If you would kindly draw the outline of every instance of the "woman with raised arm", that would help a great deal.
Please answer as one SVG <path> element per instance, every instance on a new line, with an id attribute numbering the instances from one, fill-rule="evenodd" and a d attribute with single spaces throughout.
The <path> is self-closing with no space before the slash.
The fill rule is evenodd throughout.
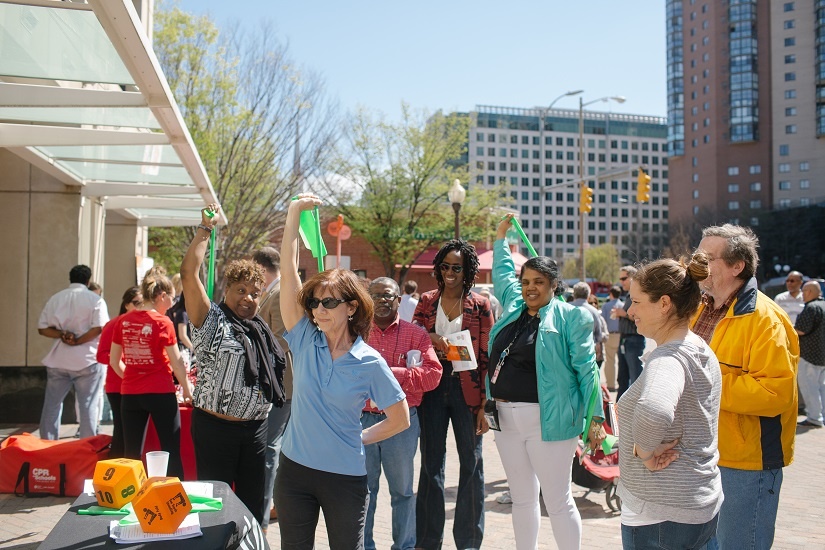
<path id="1" fill-rule="evenodd" d="M 368 494 L 364 446 L 391 437 L 409 427 L 409 412 L 404 393 L 382 356 L 366 344 L 373 316 L 373 302 L 359 278 L 351 271 L 339 269 L 326 270 L 312 277 L 302 287 L 298 272 L 298 232 L 301 212 L 321 204 L 315 195 L 303 194 L 290 203 L 283 236 L 281 254 L 281 311 L 287 333 L 285 337 L 293 355 L 293 381 L 292 415 L 284 436 L 275 491 L 275 505 L 278 510 L 282 548 L 312 550 L 320 510 L 323 510 L 331 550 L 350 550 L 363 547 Z M 371 399 L 386 413 L 386 419 L 362 431 L 360 416 L 366 399 Z"/>
<path id="2" fill-rule="evenodd" d="M 593 340 L 593 317 L 585 310 L 558 299 L 563 290 L 559 267 L 555 261 L 545 256 L 531 258 L 524 263 L 518 277 L 506 237 L 513 216 L 508 214 L 499 224 L 494 249 L 493 271 L 494 293 L 503 305 L 503 314 L 490 333 L 489 392 L 498 413 L 500 431 L 495 434 L 495 440 L 507 477 L 513 503 L 512 518 L 517 550 L 536 549 L 541 518 L 539 496 L 543 496 L 557 547 L 565 549 L 578 549 L 581 543 L 582 522 L 571 491 L 571 464 L 587 415 L 603 418 L 598 368 L 596 364 Z M 601 426 L 594 423 L 589 438 L 591 448 L 596 448 L 603 437 Z"/>
<path id="3" fill-rule="evenodd" d="M 202 213 L 202 220 L 181 265 L 181 279 L 184 291 L 186 309 L 192 328 L 192 340 L 198 360 L 197 381 L 193 397 L 192 436 L 199 479 L 218 480 L 234 486 L 236 494 L 260 524 L 268 510 L 264 487 L 267 419 L 271 406 L 283 406 L 283 385 L 284 356 L 267 324 L 256 314 L 264 280 L 263 268 L 249 260 L 236 260 L 229 263 L 224 270 L 226 285 L 223 301 L 219 304 L 211 302 L 198 274 L 205 255 L 210 235 L 218 219 L 219 204 L 210 204 Z"/>
<path id="4" fill-rule="evenodd" d="M 716 532 L 718 515 L 723 499 L 721 476 L 718 466 L 718 421 L 721 399 L 722 377 L 719 363 L 713 351 L 701 338 L 689 330 L 689 322 L 700 304 L 701 294 L 699 283 L 709 276 L 708 256 L 703 252 L 696 252 L 687 263 L 664 259 L 643 265 L 632 278 L 629 297 L 631 304 L 628 313 L 635 321 L 639 334 L 656 341 L 657 347 L 645 356 L 642 374 L 619 399 L 618 408 L 621 434 L 619 439 L 620 477 L 618 492 L 622 500 L 622 542 L 625 549 L 683 548 L 688 549 L 704 549 Z"/>

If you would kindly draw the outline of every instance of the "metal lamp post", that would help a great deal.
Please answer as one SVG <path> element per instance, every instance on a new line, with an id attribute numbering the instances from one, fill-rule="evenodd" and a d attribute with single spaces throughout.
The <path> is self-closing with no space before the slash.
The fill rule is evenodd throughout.
<path id="1" fill-rule="evenodd" d="M 584 170 L 584 153 L 583 130 L 583 114 L 585 106 L 598 102 L 606 102 L 611 100 L 621 104 L 625 102 L 626 98 L 622 96 L 608 96 L 585 102 L 579 96 L 579 160 L 580 188 L 580 193 L 584 193 L 584 189 L 587 185 Z M 585 256 L 585 229 L 584 212 L 580 210 L 580 233 L 579 237 L 581 270 L 581 281 L 586 281 Z"/>
<path id="2" fill-rule="evenodd" d="M 455 213 L 455 239 L 460 239 L 460 230 L 459 213 L 466 196 L 466 191 L 461 184 L 460 179 L 455 179 L 452 186 L 448 192 L 448 197 L 451 203 Z"/>

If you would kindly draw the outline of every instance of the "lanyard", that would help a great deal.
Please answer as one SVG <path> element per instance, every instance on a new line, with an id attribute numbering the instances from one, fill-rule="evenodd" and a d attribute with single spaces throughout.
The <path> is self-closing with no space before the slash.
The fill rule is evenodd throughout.
<path id="1" fill-rule="evenodd" d="M 496 364 L 494 372 L 491 378 L 491 383 L 495 384 L 499 375 L 501 369 L 505 361 L 509 354 L 510 349 L 516 341 L 521 333 L 530 323 L 534 318 L 527 313 L 527 321 L 517 326 L 516 332 L 508 346 L 501 352 L 499 359 Z"/>

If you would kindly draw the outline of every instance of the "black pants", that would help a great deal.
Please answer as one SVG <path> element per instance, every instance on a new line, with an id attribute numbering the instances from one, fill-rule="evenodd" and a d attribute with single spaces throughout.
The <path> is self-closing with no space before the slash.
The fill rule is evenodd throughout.
<path id="1" fill-rule="evenodd" d="M 134 459 L 141 459 L 145 434 L 149 417 L 151 417 L 157 433 L 161 449 L 169 453 L 167 475 L 183 479 L 184 475 L 180 452 L 180 434 L 181 420 L 176 397 L 174 393 L 159 393 L 155 394 L 121 394 L 121 408 L 123 431 L 124 457 Z"/>
<path id="2" fill-rule="evenodd" d="M 105 393 L 109 402 L 112 413 L 113 431 L 109 457 L 111 459 L 124 457 L 124 451 L 123 430 L 121 406 L 121 393 Z"/>
<path id="3" fill-rule="evenodd" d="M 243 421 L 233 421 L 220 418 L 196 408 L 193 412 L 191 430 L 199 479 L 222 481 L 234 487 L 235 494 L 246 506 L 259 523 L 262 523 L 268 502 L 265 496 L 265 462 L 266 440 L 268 426 L 267 419 Z"/>
<path id="4" fill-rule="evenodd" d="M 364 548 L 364 532 L 369 495 L 368 490 L 367 476 L 352 476 L 320 471 L 300 465 L 281 453 L 275 485 L 275 504 L 278 514 L 282 550 L 310 550 L 314 548 L 314 542 L 320 509 L 324 512 L 330 550 L 355 550 Z"/>

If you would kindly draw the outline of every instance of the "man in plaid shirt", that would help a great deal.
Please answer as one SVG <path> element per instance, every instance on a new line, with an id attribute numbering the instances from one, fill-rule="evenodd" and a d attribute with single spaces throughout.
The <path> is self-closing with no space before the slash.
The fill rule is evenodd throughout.
<path id="1" fill-rule="evenodd" d="M 369 292 L 375 306 L 373 324 L 368 342 L 386 361 L 405 393 L 410 410 L 410 428 L 381 442 L 365 446 L 367 475 L 370 494 L 365 531 L 365 550 L 374 550 L 373 528 L 380 474 L 383 466 L 391 497 L 393 548 L 406 550 L 414 548 L 416 540 L 415 523 L 415 495 L 413 489 L 414 468 L 413 463 L 420 431 L 417 410 L 424 393 L 438 387 L 442 373 L 442 368 L 431 343 L 429 335 L 424 328 L 400 319 L 398 312 L 400 301 L 400 288 L 393 279 L 383 277 L 373 280 L 369 287 Z M 365 429 L 383 420 L 386 416 L 369 401 L 364 407 L 361 418 L 362 427 Z"/>

